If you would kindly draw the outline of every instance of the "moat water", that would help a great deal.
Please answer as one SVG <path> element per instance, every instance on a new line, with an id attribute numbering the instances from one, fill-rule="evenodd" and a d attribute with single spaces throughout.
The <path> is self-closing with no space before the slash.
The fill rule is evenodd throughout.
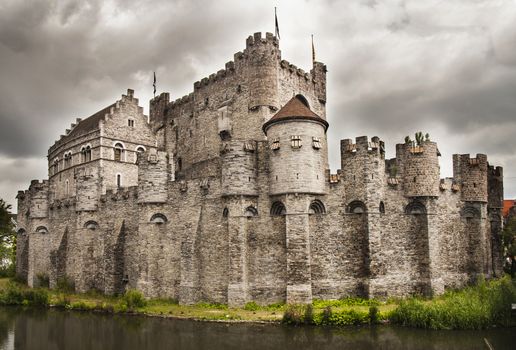
<path id="1" fill-rule="evenodd" d="M 260 349 L 297 349 L 426 349 L 489 349 L 484 341 L 485 337 L 495 350 L 516 348 L 516 329 L 499 329 L 479 331 L 430 331 L 388 326 L 347 328 L 339 329 L 308 327 L 290 327 L 279 325 L 241 324 L 230 324 L 167 319 L 151 317 L 110 315 L 52 310 L 27 310 L 11 307 L 0 307 L 0 349 L 70 349 L 74 350 L 95 349 L 139 350 L 144 349 Z"/>

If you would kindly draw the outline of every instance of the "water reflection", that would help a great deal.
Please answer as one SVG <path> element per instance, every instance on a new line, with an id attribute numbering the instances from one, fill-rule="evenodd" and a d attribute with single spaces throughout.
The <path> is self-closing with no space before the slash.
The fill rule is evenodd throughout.
<path id="1" fill-rule="evenodd" d="M 131 316 L 118 316 L 51 310 L 23 310 L 19 308 L 0 308 L 0 349 L 123 349 L 127 350 L 140 349 L 247 349 L 312 349 L 316 350 L 331 349 L 488 349 L 482 338 L 487 338 L 496 350 L 503 349 L 512 349 L 516 339 L 516 329 L 503 329 L 484 331 L 429 331 L 390 327 L 371 327 L 336 329 L 305 327 L 299 328 L 276 325 L 233 324 L 211 323 Z"/>

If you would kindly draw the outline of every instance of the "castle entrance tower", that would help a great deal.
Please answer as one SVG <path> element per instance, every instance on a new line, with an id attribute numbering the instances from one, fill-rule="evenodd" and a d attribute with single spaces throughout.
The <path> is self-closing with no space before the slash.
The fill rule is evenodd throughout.
<path id="1" fill-rule="evenodd" d="M 309 207 L 314 195 L 322 195 L 326 194 L 325 167 L 326 131 L 329 124 L 310 109 L 307 102 L 302 96 L 295 96 L 282 109 L 263 125 L 263 130 L 269 140 L 269 193 L 272 202 L 282 201 L 286 210 L 287 274 L 287 283 L 286 298 L 287 303 L 309 303 L 312 299 L 310 249 L 309 215 Z"/>

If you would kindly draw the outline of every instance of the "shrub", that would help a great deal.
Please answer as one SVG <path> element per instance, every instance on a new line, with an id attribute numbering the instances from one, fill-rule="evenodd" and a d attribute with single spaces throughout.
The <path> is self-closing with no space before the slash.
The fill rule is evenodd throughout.
<path id="1" fill-rule="evenodd" d="M 331 306 L 326 306 L 323 311 L 322 313 L 321 322 L 322 325 L 329 325 L 331 324 L 332 310 Z"/>
<path id="2" fill-rule="evenodd" d="M 140 291 L 134 289 L 130 289 L 125 292 L 125 293 L 122 298 L 122 302 L 126 305 L 128 309 L 133 309 L 145 307 L 147 304 L 147 302 L 144 296 Z"/>
<path id="3" fill-rule="evenodd" d="M 306 311 L 306 305 L 298 304 L 289 304 L 287 306 L 282 319 L 282 323 L 293 325 L 299 325 L 304 323 L 304 318 Z"/>
<path id="4" fill-rule="evenodd" d="M 36 275 L 36 284 L 38 287 L 47 288 L 49 287 L 49 278 L 48 274 L 44 273 L 40 273 Z"/>
<path id="5" fill-rule="evenodd" d="M 195 304 L 196 307 L 206 309 L 210 309 L 227 310 L 228 308 L 228 306 L 227 305 L 215 302 L 214 303 L 206 302 L 202 302 Z"/>
<path id="6" fill-rule="evenodd" d="M 305 308 L 304 319 L 304 323 L 308 325 L 313 325 L 314 323 L 314 316 L 313 307 L 311 304 L 307 304 Z"/>
<path id="7" fill-rule="evenodd" d="M 256 311 L 260 309 L 260 307 L 257 303 L 253 301 L 254 302 L 249 302 L 245 304 L 244 309 L 244 310 L 251 311 Z"/>
<path id="8" fill-rule="evenodd" d="M 43 289 L 29 289 L 25 290 L 13 283 L 9 283 L 6 289 L 0 293 L 0 304 L 7 305 L 22 305 L 43 306 L 47 306 L 49 303 L 49 295 L 47 291 Z"/>
<path id="9" fill-rule="evenodd" d="M 55 306 L 61 308 L 69 308 L 71 301 L 68 295 L 67 295 L 63 293 L 57 296 L 57 300 L 56 301 Z"/>
<path id="10" fill-rule="evenodd" d="M 369 320 L 371 324 L 375 324 L 379 322 L 379 310 L 377 306 L 371 306 L 369 309 Z"/>
<path id="11" fill-rule="evenodd" d="M 73 280 L 67 276 L 65 276 L 57 279 L 56 284 L 56 288 L 58 291 L 71 293 L 75 291 L 75 284 Z"/>

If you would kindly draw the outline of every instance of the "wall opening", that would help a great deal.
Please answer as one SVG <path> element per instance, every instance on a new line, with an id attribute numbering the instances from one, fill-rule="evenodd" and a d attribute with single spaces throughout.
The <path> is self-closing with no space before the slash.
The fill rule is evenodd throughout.
<path id="1" fill-rule="evenodd" d="M 325 214 L 326 212 L 326 210 L 324 205 L 321 200 L 316 199 L 310 203 L 309 210 L 309 214 Z"/>
<path id="2" fill-rule="evenodd" d="M 280 201 L 276 201 L 272 203 L 270 213 L 271 216 L 279 216 L 286 215 L 286 208 L 282 202 Z"/>

